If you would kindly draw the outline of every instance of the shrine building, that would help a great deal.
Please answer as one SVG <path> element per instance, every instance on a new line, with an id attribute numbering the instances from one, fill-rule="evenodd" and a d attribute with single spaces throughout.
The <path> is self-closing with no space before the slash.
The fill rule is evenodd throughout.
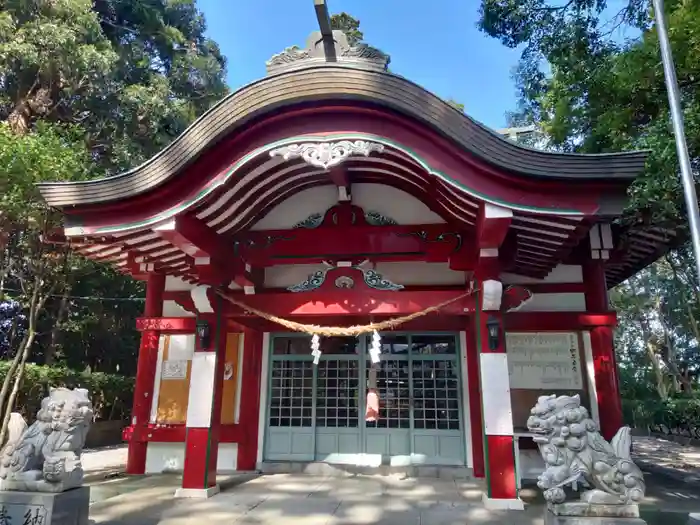
<path id="1" fill-rule="evenodd" d="M 202 116 L 158 155 L 129 172 L 89 182 L 40 184 L 42 198 L 65 215 L 65 227 L 48 241 L 69 242 L 76 252 L 146 282 L 145 310 L 137 325 L 141 335 L 132 418 L 123 438 L 128 442 L 128 474 L 183 471 L 181 496 L 209 496 L 217 492 L 216 473 L 239 471 L 334 473 L 403 471 L 419 476 L 484 478 L 484 501 L 489 509 L 521 509 L 520 480 L 535 477 L 542 463 L 524 424 L 539 395 L 578 393 L 608 440 L 623 423 L 612 337 L 617 315 L 609 308 L 607 291 L 666 252 L 677 234 L 660 227 L 619 225 L 628 187 L 644 169 L 646 152 L 593 155 L 559 154 L 530 149 L 482 125 L 406 78 L 387 72 L 388 56 L 368 45 L 349 46 L 343 32 L 332 31 L 324 2 L 316 1 L 320 31 L 312 34 L 305 49 L 291 47 L 268 60 L 266 77 L 238 89 Z"/>

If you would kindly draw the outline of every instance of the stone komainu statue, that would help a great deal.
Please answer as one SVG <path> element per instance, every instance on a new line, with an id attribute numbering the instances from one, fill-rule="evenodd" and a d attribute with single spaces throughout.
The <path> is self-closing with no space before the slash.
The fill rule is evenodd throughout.
<path id="1" fill-rule="evenodd" d="M 587 409 L 581 406 L 580 396 L 540 396 L 527 422 L 528 429 L 536 435 L 534 439 L 538 446 L 547 469 L 538 477 L 538 485 L 544 492 L 545 499 L 552 504 L 565 502 L 564 488 L 568 485 L 579 482 L 592 489 L 583 493 L 581 499 L 587 503 L 608 504 L 637 504 L 644 498 L 645 488 L 642 471 L 631 460 L 631 435 L 629 427 L 622 427 L 609 444 L 600 434 L 597 424 L 590 418 Z"/>
<path id="2" fill-rule="evenodd" d="M 86 389 L 51 388 L 49 396 L 43 400 L 35 422 L 28 428 L 19 414 L 13 414 L 10 422 L 9 439 L 0 457 L 0 490 L 47 492 L 62 492 L 82 485 L 83 473 L 80 457 L 93 416 L 92 405 Z"/>

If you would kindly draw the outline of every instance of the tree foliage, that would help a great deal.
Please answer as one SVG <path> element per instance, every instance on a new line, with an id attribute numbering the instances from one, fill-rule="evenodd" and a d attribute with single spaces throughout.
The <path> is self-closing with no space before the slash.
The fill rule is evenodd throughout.
<path id="1" fill-rule="evenodd" d="M 40 407 L 41 401 L 46 395 L 50 387 L 86 388 L 90 392 L 96 420 L 122 419 L 130 413 L 133 399 L 134 378 L 118 374 L 79 372 L 65 367 L 57 366 L 53 367 L 29 364 L 24 370 L 22 384 L 17 404 L 22 415 L 29 420 L 33 419 Z M 7 375 L 9 362 L 0 362 L 0 381 Z"/>
<path id="2" fill-rule="evenodd" d="M 0 393 L 0 404 L 5 414 L 21 391 L 20 385 L 27 362 L 58 363 L 86 371 L 134 374 L 138 339 L 134 321 L 143 306 L 143 285 L 106 267 L 89 262 L 72 254 L 65 245 L 44 242 L 60 223 L 60 217 L 40 200 L 34 184 L 41 181 L 80 180 L 101 177 L 132 168 L 156 154 L 198 117 L 226 94 L 225 61 L 216 43 L 205 36 L 206 23 L 194 0 L 0 0 L 0 246 L 0 352 L 10 363 Z"/>
<path id="3" fill-rule="evenodd" d="M 360 20 L 355 18 L 344 12 L 331 16 L 331 29 L 343 31 L 347 38 L 349 46 L 354 46 L 363 41 L 364 35 L 360 28 Z"/>
<path id="4" fill-rule="evenodd" d="M 189 123 L 226 94 L 225 61 L 217 45 L 204 35 L 205 23 L 193 0 L 41 0 L 28 2 L 21 0 L 2 0 L 0 6 L 0 118 L 6 119 L 15 133 L 26 133 L 39 120 L 81 125 L 87 146 L 100 168 L 107 171 L 120 171 L 142 162 L 159 151 L 186 128 Z"/>
<path id="5" fill-rule="evenodd" d="M 630 187 L 630 205 L 624 220 L 683 228 L 686 221 L 673 135 L 669 123 L 669 108 L 651 2 L 647 0 L 630 0 L 614 3 L 604 0 L 481 0 L 479 28 L 509 47 L 522 49 L 521 58 L 514 74 L 519 97 L 517 109 L 509 114 L 510 125 L 538 124 L 547 138 L 543 146 L 558 151 L 596 153 L 648 148 L 650 155 L 645 173 Z M 700 313 L 700 291 L 689 246 L 682 246 L 614 290 L 611 297 L 620 319 L 617 340 L 623 388 L 631 398 L 652 395 L 663 399 L 694 391 L 700 366 L 698 320 Z M 687 137 L 692 162 L 697 174 L 700 152 L 700 3 L 677 0 L 666 0 L 667 19 L 679 84 L 682 92 Z"/>
<path id="6" fill-rule="evenodd" d="M 593 153 L 637 149 L 650 149 L 650 157 L 646 174 L 631 188 L 631 214 L 646 221 L 675 222 L 684 215 L 684 210 L 673 136 L 669 127 L 669 113 L 657 35 L 649 0 L 628 0 L 617 13 L 606 0 L 572 0 L 555 4 L 542 0 L 515 1 L 507 0 L 482 0 L 480 28 L 510 47 L 522 46 L 523 50 L 515 76 L 519 94 L 519 108 L 509 117 L 516 123 L 540 123 L 549 137 L 549 146 L 556 150 Z M 696 167 L 700 153 L 700 78 L 698 74 L 700 67 L 700 3 L 675 0 L 665 2 L 679 83 L 682 89 L 689 146 Z"/>

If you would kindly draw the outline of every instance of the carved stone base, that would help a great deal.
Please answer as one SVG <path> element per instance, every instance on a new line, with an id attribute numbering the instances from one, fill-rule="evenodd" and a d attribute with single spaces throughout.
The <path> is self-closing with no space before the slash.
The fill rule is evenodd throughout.
<path id="1" fill-rule="evenodd" d="M 638 505 L 634 504 L 627 505 L 593 504 L 578 501 L 559 504 L 549 504 L 545 514 L 545 525 L 646 525 L 645 521 L 639 517 L 639 510 Z"/>
<path id="2" fill-rule="evenodd" d="M 88 525 L 89 519 L 90 487 L 84 486 L 60 493 L 48 493 L 5 491 L 0 491 L 0 523 L 6 523 L 17 525 L 24 523 L 47 525 Z"/>
<path id="3" fill-rule="evenodd" d="M 26 492 L 59 493 L 68 491 L 78 487 L 82 486 L 84 476 L 81 468 L 65 473 L 63 480 L 54 483 L 46 481 L 42 476 L 41 472 L 36 471 L 24 472 L 18 473 L 8 479 L 0 480 L 0 492 L 7 491 L 21 491 Z"/>

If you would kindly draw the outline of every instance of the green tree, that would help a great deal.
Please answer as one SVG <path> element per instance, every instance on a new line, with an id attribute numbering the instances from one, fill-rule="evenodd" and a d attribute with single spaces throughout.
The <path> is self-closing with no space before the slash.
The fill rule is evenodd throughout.
<path id="1" fill-rule="evenodd" d="M 15 133 L 26 133 L 39 120 L 81 125 L 85 132 L 86 143 L 95 159 L 106 172 L 121 171 L 144 161 L 159 151 L 186 128 L 188 124 L 226 94 L 225 75 L 225 60 L 216 44 L 205 36 L 205 21 L 193 0 L 43 0 L 28 2 L 20 0 L 0 0 L 0 118 L 7 120 Z"/>
<path id="2" fill-rule="evenodd" d="M 548 147 L 557 150 L 593 153 L 648 148 L 651 152 L 647 171 L 634 185 L 630 193 L 632 198 L 631 215 L 635 220 L 681 223 L 684 211 L 672 133 L 669 128 L 669 113 L 657 37 L 648 0 L 629 0 L 618 13 L 610 15 L 606 1 L 573 0 L 555 5 L 543 0 L 514 1 L 510 0 L 482 0 L 480 28 L 510 47 L 522 46 L 523 52 L 515 75 L 519 96 L 518 109 L 509 117 L 516 124 L 540 123 L 549 140 Z M 697 163 L 700 152 L 700 91 L 699 60 L 700 3 L 675 0 L 666 2 L 672 45 L 683 96 L 689 146 L 693 162 Z M 620 41 L 621 30 L 637 32 L 638 36 Z"/>
<path id="3" fill-rule="evenodd" d="M 632 224 L 642 222 L 682 229 L 686 222 L 673 135 L 669 123 L 669 111 L 657 36 L 649 0 L 629 0 L 614 14 L 605 0 L 573 0 L 555 3 L 544 0 L 481 0 L 480 29 L 508 46 L 523 49 L 515 75 L 519 98 L 517 109 L 508 115 L 511 125 L 538 124 L 545 134 L 544 146 L 553 150 L 595 153 L 635 149 L 650 149 L 650 157 L 644 174 L 630 188 L 630 205 L 624 220 Z M 682 246 L 615 289 L 611 297 L 620 319 L 616 342 L 628 392 L 640 390 L 632 385 L 635 380 L 644 381 L 660 398 L 691 392 L 697 384 L 700 301 L 700 289 L 692 270 L 694 264 L 689 246 Z M 700 165 L 700 17 L 700 3 L 668 0 L 666 6 L 672 47 L 683 98 L 688 144 L 693 165 Z"/>
<path id="4" fill-rule="evenodd" d="M 26 319 L 23 337 L 17 343 L 15 349 L 11 349 L 12 363 L 0 389 L 0 406 L 3 410 L 0 444 L 3 440 L 11 409 L 18 393 L 25 366 L 37 337 L 40 318 L 49 298 L 64 289 L 75 257 L 63 246 L 51 246 L 43 239 L 58 226 L 60 218 L 56 212 L 46 207 L 38 197 L 35 183 L 53 178 L 68 180 L 84 180 L 91 175 L 92 160 L 82 138 L 81 130 L 76 128 L 59 128 L 43 123 L 38 124 L 31 133 L 15 133 L 9 123 L 0 123 L 0 164 L 3 168 L 5 186 L 0 197 L 0 219 L 2 223 L 2 254 L 0 270 L 0 298 L 14 300 L 21 305 Z"/>
<path id="5" fill-rule="evenodd" d="M 337 14 L 331 15 L 331 27 L 335 30 L 340 30 L 344 32 L 348 40 L 349 46 L 354 46 L 363 41 L 364 35 L 360 28 L 360 20 L 359 20 L 344 12 Z"/>
<path id="6" fill-rule="evenodd" d="M 0 184 L 0 285 L 0 300 L 11 299 L 20 303 L 27 326 L 22 340 L 13 339 L 9 355 L 13 362 L 0 391 L 0 406 L 6 419 L 12 407 L 25 364 L 30 358 L 44 362 L 59 362 L 90 370 L 133 372 L 137 338 L 133 321 L 142 308 L 143 286 L 112 270 L 73 256 L 65 245 L 43 242 L 58 225 L 59 217 L 40 200 L 33 184 L 50 180 L 84 180 L 129 169 L 154 155 L 228 92 L 225 82 L 225 61 L 216 44 L 205 36 L 205 21 L 194 0 L 0 0 L 0 165 L 4 166 Z"/>

